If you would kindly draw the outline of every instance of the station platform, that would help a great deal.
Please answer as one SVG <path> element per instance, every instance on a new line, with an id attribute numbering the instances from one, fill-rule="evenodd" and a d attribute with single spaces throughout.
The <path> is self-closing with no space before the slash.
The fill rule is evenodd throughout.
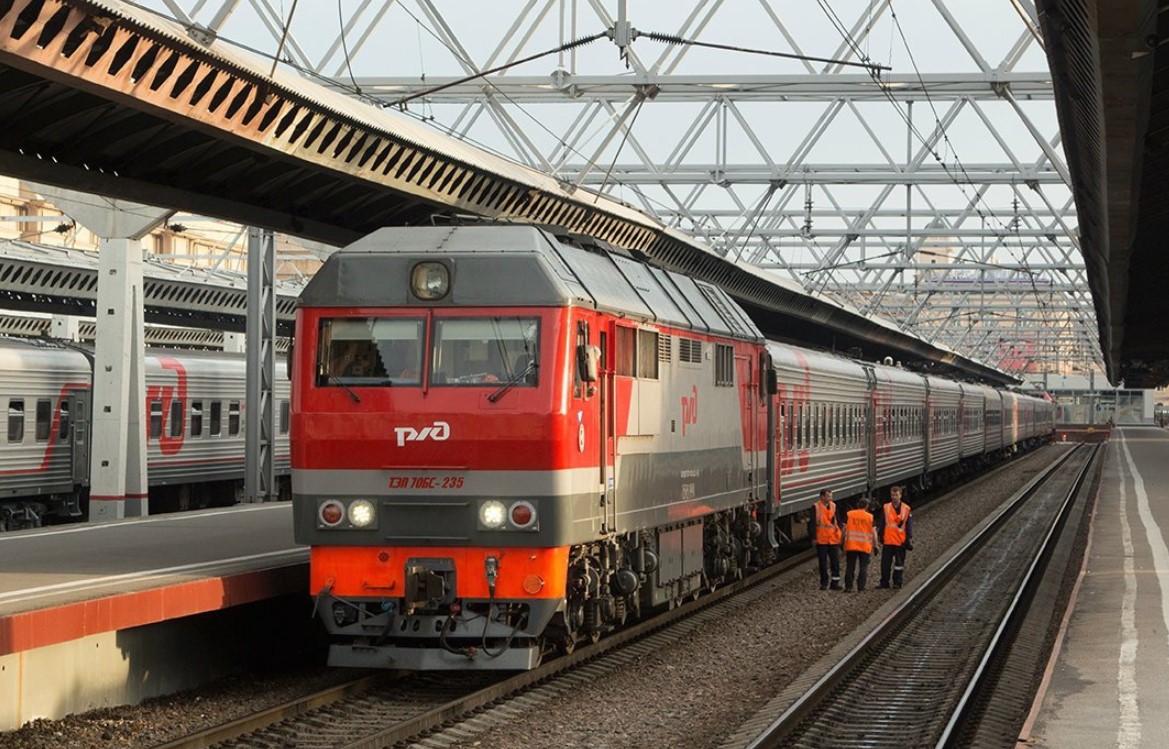
<path id="1" fill-rule="evenodd" d="M 0 534 L 0 696 L 0 731 L 16 727 L 35 717 L 50 717 L 109 704 L 127 704 L 195 684 L 231 664 L 217 664 L 226 625 L 198 618 L 272 598 L 300 594 L 308 589 L 308 549 L 293 544 L 291 503 L 271 503 Z M 174 631 L 160 629 L 175 622 L 188 652 L 173 652 Z"/>
<path id="2" fill-rule="evenodd" d="M 1169 658 L 1169 432 L 1155 427 L 1123 427 L 1112 430 L 1087 554 L 1074 597 L 1041 692 L 1020 738 L 1020 746 L 1080 749 L 1108 746 L 1126 748 L 1164 746 L 1169 732 L 1169 690 L 1165 686 L 1165 666 Z"/>

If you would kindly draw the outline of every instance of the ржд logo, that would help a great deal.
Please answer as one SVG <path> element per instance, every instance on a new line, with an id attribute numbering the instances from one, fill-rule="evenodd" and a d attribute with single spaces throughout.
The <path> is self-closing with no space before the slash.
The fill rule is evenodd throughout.
<path id="1" fill-rule="evenodd" d="M 444 421 L 435 421 L 433 425 L 424 427 L 420 430 L 410 427 L 395 427 L 394 431 L 397 438 L 397 446 L 401 447 L 410 441 L 423 441 L 428 439 L 436 441 L 446 441 L 450 435 L 450 425 Z"/>

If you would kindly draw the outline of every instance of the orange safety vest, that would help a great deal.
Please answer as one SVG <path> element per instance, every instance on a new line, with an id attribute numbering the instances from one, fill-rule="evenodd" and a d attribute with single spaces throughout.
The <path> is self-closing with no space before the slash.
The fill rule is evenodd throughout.
<path id="1" fill-rule="evenodd" d="M 898 546 L 904 545 L 906 541 L 905 525 L 910 515 L 910 507 L 902 501 L 900 513 L 894 509 L 892 501 L 884 504 L 885 524 L 882 542 L 887 545 Z"/>
<path id="2" fill-rule="evenodd" d="M 816 545 L 838 545 L 841 541 L 841 530 L 837 520 L 835 502 L 829 502 L 826 506 L 818 500 L 815 506 L 817 522 L 816 533 Z"/>
<path id="3" fill-rule="evenodd" d="M 858 552 L 871 553 L 873 545 L 873 515 L 866 510 L 856 509 L 847 513 L 847 519 L 844 531 L 844 548 L 846 552 L 851 551 Z"/>

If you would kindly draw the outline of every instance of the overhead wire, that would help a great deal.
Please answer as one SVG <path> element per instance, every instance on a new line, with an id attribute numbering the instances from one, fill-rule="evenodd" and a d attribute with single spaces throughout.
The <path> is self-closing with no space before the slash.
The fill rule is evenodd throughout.
<path id="1" fill-rule="evenodd" d="M 931 97 L 894 8 L 891 0 L 889 4 L 892 20 L 908 56 L 922 91 L 933 113 L 938 134 L 946 145 L 949 154 L 965 179 L 963 184 L 951 170 L 946 161 L 921 133 L 877 76 L 871 73 L 881 92 L 890 102 L 897 113 L 928 152 L 932 155 L 959 190 L 967 197 L 973 210 L 985 221 L 988 216 L 1003 228 L 1003 237 L 1010 232 L 977 189 L 972 198 L 968 193 L 965 186 L 974 187 L 974 182 L 959 158 L 943 122 Z M 822 0 L 816 0 L 829 21 L 859 58 L 866 61 L 866 56 L 834 11 Z M 1032 284 L 1036 300 L 1042 311 L 1046 312 L 1048 306 L 1042 298 L 1034 281 L 1034 272 L 1030 270 L 1024 256 L 1025 252 L 1020 238 L 1020 262 Z M 834 266 L 827 266 L 824 270 L 831 271 Z"/>
<path id="2" fill-rule="evenodd" d="M 870 72 L 892 69 L 887 66 L 874 64 L 867 61 L 858 62 L 783 52 L 701 41 L 658 32 L 648 32 L 640 31 L 636 38 L 644 38 L 664 43 L 714 49 L 803 61 L 816 62 L 823 62 L 829 64 L 864 68 Z"/>
<path id="3" fill-rule="evenodd" d="M 360 94 L 361 90 L 355 79 L 351 65 L 351 57 L 348 49 L 345 31 L 345 26 L 342 11 L 342 0 L 337 0 L 337 9 L 339 25 L 339 32 L 346 66 L 354 91 Z"/>

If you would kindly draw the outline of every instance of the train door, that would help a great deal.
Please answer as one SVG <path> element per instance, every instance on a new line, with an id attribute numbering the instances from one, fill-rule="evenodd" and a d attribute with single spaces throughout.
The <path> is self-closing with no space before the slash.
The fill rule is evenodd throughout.
<path id="1" fill-rule="evenodd" d="M 932 395 L 928 378 L 922 378 L 925 385 L 925 427 L 922 432 L 921 436 L 923 441 L 924 473 L 927 473 L 932 470 L 933 441 L 939 436 L 934 434 L 930 427 L 931 421 L 929 416 L 932 410 Z"/>
<path id="2" fill-rule="evenodd" d="M 871 491 L 875 489 L 877 482 L 876 450 L 877 442 L 877 381 L 875 371 L 872 367 L 865 367 L 866 378 L 868 382 L 869 397 L 865 405 L 866 416 L 865 424 L 867 479 L 868 486 Z"/>
<path id="3" fill-rule="evenodd" d="M 780 498 L 780 479 L 781 451 L 783 447 L 784 414 L 785 406 L 777 397 L 778 389 L 777 376 L 769 352 L 761 353 L 759 367 L 762 386 L 761 393 L 766 411 L 766 478 L 765 487 L 768 504 L 764 505 L 769 520 L 766 524 L 770 546 L 775 549 L 779 543 L 776 533 L 776 525 L 774 521 L 778 514 Z"/>
<path id="4" fill-rule="evenodd" d="M 758 455 L 759 414 L 756 406 L 759 386 L 755 371 L 753 357 L 735 355 L 736 374 L 740 391 L 740 403 L 742 412 L 743 448 L 747 454 L 746 466 L 748 474 L 751 498 L 758 498 L 759 476 Z"/>
<path id="5" fill-rule="evenodd" d="M 71 455 L 71 466 L 73 483 L 77 485 L 87 485 L 90 455 L 89 444 L 90 390 L 73 390 L 67 394 L 67 413 L 70 420 L 67 437 Z"/>

